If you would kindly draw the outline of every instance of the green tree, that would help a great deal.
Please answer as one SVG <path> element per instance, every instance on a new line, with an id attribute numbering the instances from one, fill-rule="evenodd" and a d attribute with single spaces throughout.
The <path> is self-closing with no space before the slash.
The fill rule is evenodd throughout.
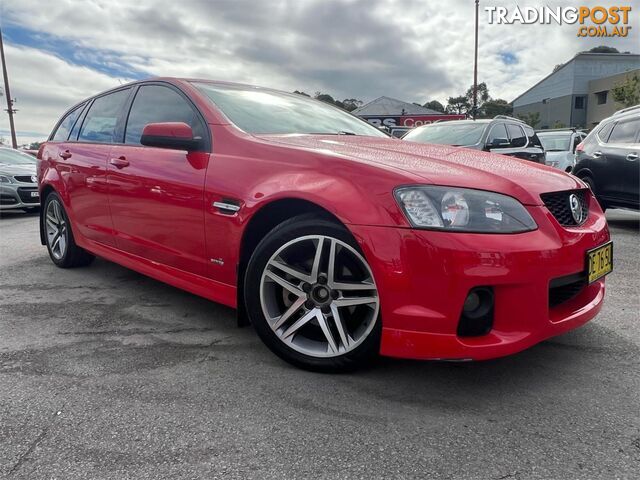
<path id="1" fill-rule="evenodd" d="M 427 108 L 443 113 L 445 113 L 445 106 L 437 100 L 433 100 L 428 102 L 427 102 L 422 106 L 426 108 Z"/>
<path id="2" fill-rule="evenodd" d="M 506 100 L 500 99 L 492 99 L 485 102 L 482 106 L 480 113 L 480 118 L 493 118 L 497 115 L 511 115 L 513 112 L 513 107 Z"/>
<path id="3" fill-rule="evenodd" d="M 620 53 L 618 49 L 611 47 L 602 45 L 600 46 L 594 47 L 587 51 L 589 53 Z"/>
<path id="4" fill-rule="evenodd" d="M 309 97 L 311 96 L 306 93 L 302 91 L 295 90 L 293 93 L 301 95 L 308 97 Z"/>
<path id="5" fill-rule="evenodd" d="M 42 142 L 37 142 L 37 141 L 29 144 L 28 149 L 33 150 L 37 150 L 39 149 Z"/>
<path id="6" fill-rule="evenodd" d="M 489 94 L 489 89 L 486 84 L 487 83 L 483 82 L 478 84 L 478 100 L 476 116 L 482 115 L 482 106 L 492 98 Z M 465 95 L 467 98 L 467 103 L 469 103 L 469 113 L 473 116 L 472 108 L 473 110 L 473 85 L 471 85 L 467 91 Z"/>
<path id="7" fill-rule="evenodd" d="M 535 129 L 536 127 L 540 122 L 541 121 L 539 112 L 529 112 L 525 114 L 521 114 L 517 115 L 519 119 L 523 121 Z"/>
<path id="8" fill-rule="evenodd" d="M 344 104 L 342 108 L 350 112 L 362 106 L 363 102 L 360 100 L 353 98 L 349 98 L 351 99 L 345 99 L 340 103 Z"/>
<path id="9" fill-rule="evenodd" d="M 466 96 L 462 94 L 462 96 L 453 97 L 449 97 L 447 101 L 447 105 L 446 109 L 447 113 L 465 114 L 469 111 L 470 105 Z"/>
<path id="10" fill-rule="evenodd" d="M 315 99 L 322 101 L 326 103 L 333 104 L 335 105 L 336 101 L 334 99 L 331 95 L 322 93 L 320 92 L 316 92 L 314 96 Z"/>
<path id="11" fill-rule="evenodd" d="M 640 104 L 640 77 L 634 73 L 633 76 L 627 76 L 624 82 L 616 85 L 611 91 L 614 100 L 624 108 Z"/>

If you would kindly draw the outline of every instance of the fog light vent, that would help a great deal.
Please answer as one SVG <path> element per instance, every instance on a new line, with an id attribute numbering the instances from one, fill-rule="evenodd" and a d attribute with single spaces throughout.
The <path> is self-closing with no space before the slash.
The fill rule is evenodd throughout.
<path id="1" fill-rule="evenodd" d="M 494 301 L 494 295 L 491 287 L 477 287 L 470 290 L 464 302 L 463 307 L 458 326 L 457 333 L 458 336 L 480 336 L 489 333 L 493 325 Z"/>

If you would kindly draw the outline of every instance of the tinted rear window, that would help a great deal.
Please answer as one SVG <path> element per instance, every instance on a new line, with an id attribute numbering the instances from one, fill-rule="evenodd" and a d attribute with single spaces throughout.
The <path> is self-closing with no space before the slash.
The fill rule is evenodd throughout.
<path id="1" fill-rule="evenodd" d="M 523 126 L 526 136 L 527 134 L 529 144 L 530 146 L 541 147 L 543 145 L 539 137 L 535 132 L 533 128 L 527 125 Z"/>
<path id="2" fill-rule="evenodd" d="M 72 111 L 66 115 L 60 123 L 55 132 L 51 140 L 57 142 L 66 141 L 69 135 L 69 134 L 82 110 L 83 105 L 80 105 Z"/>
<path id="3" fill-rule="evenodd" d="M 597 132 L 597 135 L 601 141 L 607 143 L 613 127 L 614 123 L 612 122 L 601 126 Z"/>
<path id="4" fill-rule="evenodd" d="M 616 124 L 615 125 L 609 137 L 608 143 L 616 143 L 627 144 L 634 143 L 637 135 L 640 124 L 640 119 L 631 119 L 633 120 L 622 121 Z"/>
<path id="5" fill-rule="evenodd" d="M 523 129 L 519 125 L 513 124 L 507 124 L 507 129 L 510 139 L 511 147 L 517 148 L 524 147 L 527 143 L 527 138 L 525 134 Z"/>
<path id="6" fill-rule="evenodd" d="M 116 136 L 117 122 L 122 112 L 123 107 L 129 95 L 130 89 L 121 90 L 99 97 L 95 99 L 88 112 L 83 122 L 78 141 L 86 142 L 107 143 L 113 143 L 120 140 Z"/>

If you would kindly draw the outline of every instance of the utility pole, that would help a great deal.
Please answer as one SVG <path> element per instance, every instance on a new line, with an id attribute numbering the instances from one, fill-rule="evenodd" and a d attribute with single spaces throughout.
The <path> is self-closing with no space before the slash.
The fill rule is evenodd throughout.
<path id="1" fill-rule="evenodd" d="M 9 121 L 11 134 L 12 146 L 15 149 L 17 149 L 17 142 L 14 122 L 13 115 L 16 111 L 13 107 L 14 100 L 11 97 L 6 63 L 3 44 L 2 33 L 0 29 L 0 55 L 2 63 L 5 95 L 7 100 L 7 108 L 6 110 L 9 116 Z"/>
<path id="2" fill-rule="evenodd" d="M 475 120 L 477 115 L 478 103 L 477 95 L 478 93 L 478 36 L 479 14 L 479 0 L 475 0 L 475 39 L 474 62 L 474 71 L 473 94 L 473 104 L 472 111 L 473 119 Z"/>

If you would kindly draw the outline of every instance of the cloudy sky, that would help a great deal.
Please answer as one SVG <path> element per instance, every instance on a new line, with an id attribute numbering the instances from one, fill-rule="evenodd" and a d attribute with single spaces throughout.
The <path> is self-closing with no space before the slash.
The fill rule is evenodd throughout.
<path id="1" fill-rule="evenodd" d="M 474 0 L 201 0 L 0 0 L 0 18 L 13 97 L 17 99 L 15 120 L 20 143 L 45 139 L 62 111 L 87 96 L 131 80 L 160 75 L 198 77 L 244 82 L 287 90 L 324 91 L 341 99 L 354 97 L 367 101 L 383 95 L 420 103 L 463 93 L 472 82 Z M 568 6 L 568 2 L 481 1 L 479 79 L 488 83 L 492 96 L 510 100 L 549 73 L 555 65 L 569 60 L 576 52 L 602 44 L 638 53 L 640 1 L 594 2 L 582 0 L 574 5 L 632 5 L 630 37 L 623 39 L 578 39 L 576 25 L 489 25 L 484 6 Z M 8 138 L 8 119 L 4 111 L 0 117 L 0 136 Z"/>

